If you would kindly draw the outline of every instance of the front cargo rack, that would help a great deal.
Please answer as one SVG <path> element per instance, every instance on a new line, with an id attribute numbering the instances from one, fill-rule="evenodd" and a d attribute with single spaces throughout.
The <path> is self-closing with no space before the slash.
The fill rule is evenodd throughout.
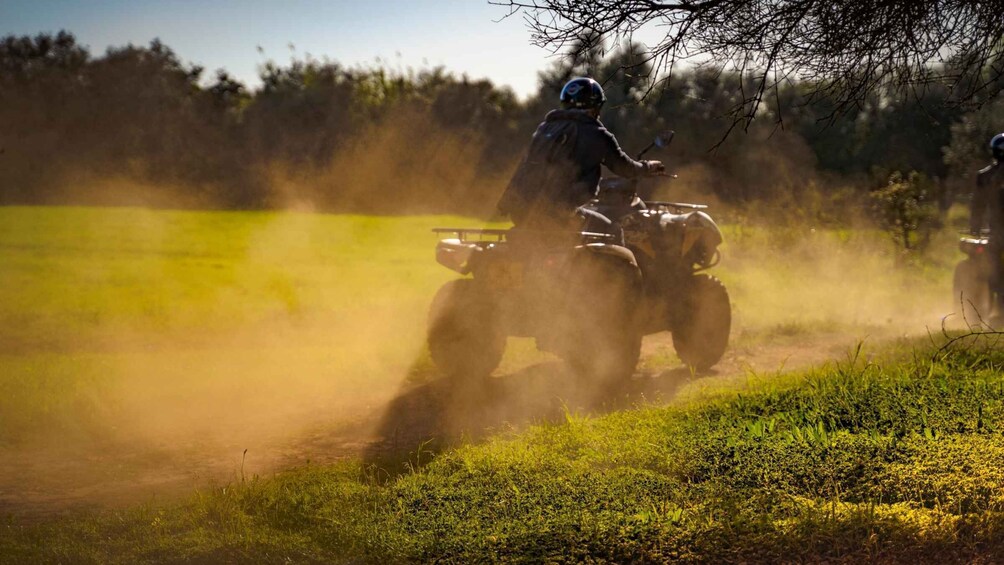
<path id="1" fill-rule="evenodd" d="M 708 205 L 675 202 L 657 201 L 645 201 L 647 207 L 651 208 L 672 209 L 678 214 L 684 210 L 704 210 L 708 208 Z"/>

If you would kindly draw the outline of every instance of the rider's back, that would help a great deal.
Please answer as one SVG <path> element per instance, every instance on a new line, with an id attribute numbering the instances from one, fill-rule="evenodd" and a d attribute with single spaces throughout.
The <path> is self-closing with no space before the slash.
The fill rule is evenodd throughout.
<path id="1" fill-rule="evenodd" d="M 570 109 L 550 111 L 535 132 L 530 148 L 510 182 L 499 204 L 499 210 L 511 216 L 516 225 L 523 225 L 543 219 L 553 220 L 568 216 L 575 208 L 587 202 L 595 196 L 601 173 L 601 165 L 605 165 L 618 175 L 635 178 L 645 172 L 645 166 L 627 156 L 621 149 L 615 138 L 597 118 L 582 110 Z"/>

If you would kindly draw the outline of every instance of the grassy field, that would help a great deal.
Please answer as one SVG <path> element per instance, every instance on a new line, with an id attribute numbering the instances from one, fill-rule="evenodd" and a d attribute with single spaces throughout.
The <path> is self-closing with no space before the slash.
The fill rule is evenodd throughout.
<path id="1" fill-rule="evenodd" d="M 267 404 L 307 404 L 312 396 L 338 405 L 338 397 L 357 399 L 369 390 L 396 386 L 421 356 L 425 311 L 430 296 L 452 274 L 434 262 L 432 226 L 470 221 L 451 217 L 387 218 L 299 214 L 148 211 L 138 209 L 0 208 L 0 445 L 33 440 L 39 433 L 78 436 L 102 432 L 110 416 L 130 412 L 132 417 L 159 417 L 158 407 L 166 403 L 180 407 L 163 415 L 163 419 L 178 420 L 177 412 L 204 397 L 241 407 L 250 415 Z"/>
<path id="2" fill-rule="evenodd" d="M 455 275 L 434 262 L 432 226 L 447 224 L 478 225 L 477 220 L 449 217 L 383 218 L 271 212 L 193 212 L 128 209 L 0 207 L 0 446 L 54 434 L 63 440 L 102 432 L 113 420 L 119 428 L 204 430 L 222 422 L 186 421 L 203 403 L 224 404 L 236 414 L 224 420 L 240 427 L 252 415 L 284 407 L 338 410 L 429 368 L 422 347 L 425 309 L 436 288 Z M 948 268 L 892 272 L 892 250 L 878 233 L 789 230 L 726 226 L 725 261 L 714 272 L 725 280 L 733 296 L 738 341 L 838 327 L 864 327 L 863 336 L 904 320 L 931 322 L 947 309 Z M 538 358 L 527 345 L 518 345 L 503 370 Z"/>
<path id="3" fill-rule="evenodd" d="M 0 561 L 104 562 L 167 561 L 394 561 L 440 557 L 459 562 L 502 559 L 725 560 L 913 558 L 935 551 L 958 560 L 997 551 L 1002 413 L 1001 355 L 991 350 L 930 363 L 889 357 L 881 366 L 860 361 L 799 375 L 704 379 L 683 387 L 679 403 L 591 418 L 569 413 L 566 421 L 432 455 L 407 445 L 404 474 L 355 460 L 332 466 L 307 466 L 266 479 L 240 477 L 224 488 L 204 490 L 190 501 L 37 521 L 11 517 L 0 523 Z M 208 452 L 197 447 L 214 440 L 236 453 L 266 434 L 281 435 L 307 422 L 349 419 L 390 398 L 404 386 L 436 377 L 423 347 L 425 309 L 436 288 L 455 275 L 435 263 L 433 225 L 479 223 L 456 217 L 366 217 L 266 212 L 196 212 L 77 208 L 0 208 L 0 452 L 11 458 L 45 447 L 59 459 L 89 460 L 95 453 L 186 449 L 200 459 Z M 714 271 L 731 289 L 735 320 L 733 348 L 837 330 L 874 342 L 905 334 L 922 334 L 949 310 L 950 267 L 956 256 L 949 234 L 924 262 L 905 265 L 880 232 L 725 226 L 725 259 Z M 515 343 L 499 374 L 547 359 L 526 343 Z M 673 354 L 660 351 L 643 362 L 656 372 L 679 365 Z M 34 465 L 24 473 L 31 480 L 46 467 Z"/>
<path id="4" fill-rule="evenodd" d="M 712 562 L 789 561 L 998 562 L 1004 558 L 1004 378 L 999 347 L 964 349 L 932 361 L 927 351 L 911 360 L 868 363 L 854 359 L 797 375 L 747 377 L 746 384 L 724 383 L 690 391 L 676 406 L 643 408 L 598 418 L 568 417 L 564 424 L 533 427 L 528 432 L 450 451 L 393 478 L 360 463 L 302 468 L 267 479 L 255 478 L 204 491 L 183 505 L 145 508 L 25 525 L 12 520 L 0 532 L 0 552 L 8 562 L 391 562 L 425 560 L 452 562 L 525 561 L 655 562 L 677 560 Z"/>
<path id="5" fill-rule="evenodd" d="M 241 325 L 268 322 L 276 318 L 307 319 L 329 313 L 393 307 L 425 297 L 449 275 L 431 259 L 435 238 L 428 230 L 435 225 L 465 220 L 447 217 L 389 218 L 255 212 L 190 212 L 72 208 L 0 208 L 0 242 L 4 269 L 0 273 L 4 298 L 0 305 L 6 349 L 55 347 L 78 344 L 83 336 L 99 340 L 105 333 L 114 339 L 131 330 L 145 333 L 230 330 Z"/>

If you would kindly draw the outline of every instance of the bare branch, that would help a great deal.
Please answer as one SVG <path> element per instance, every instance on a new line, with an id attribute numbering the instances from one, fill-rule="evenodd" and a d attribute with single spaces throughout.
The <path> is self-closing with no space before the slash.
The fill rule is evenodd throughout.
<path id="1" fill-rule="evenodd" d="M 975 1 L 963 0 L 685 0 L 661 2 L 650 0 L 489 0 L 493 4 L 507 7 L 510 15 L 521 11 L 531 32 L 532 44 L 573 56 L 636 37 L 642 29 L 662 31 L 661 41 L 646 47 L 648 56 L 640 64 L 653 64 L 653 70 L 647 78 L 652 86 L 667 78 L 681 61 L 729 66 L 744 76 L 752 72 L 756 80 L 749 91 L 744 88 L 731 114 L 736 123 L 749 127 L 769 92 L 776 96 L 779 84 L 794 80 L 810 82 L 809 100 L 828 99 L 834 109 L 828 121 L 862 105 L 872 96 L 904 93 L 935 84 L 945 85 L 949 103 L 977 107 L 1004 88 L 1004 0 Z"/>

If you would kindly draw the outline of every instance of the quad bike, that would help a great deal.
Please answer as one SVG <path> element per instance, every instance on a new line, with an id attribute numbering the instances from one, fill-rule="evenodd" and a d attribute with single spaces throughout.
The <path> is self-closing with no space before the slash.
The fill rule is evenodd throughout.
<path id="1" fill-rule="evenodd" d="M 581 373 L 608 380 L 630 375 L 638 360 L 642 335 L 636 319 L 641 297 L 641 273 L 630 251 L 614 242 L 609 234 L 580 231 L 570 234 L 550 234 L 511 230 L 436 228 L 439 233 L 453 233 L 456 237 L 441 240 L 437 247 L 437 261 L 461 274 L 474 276 L 448 282 L 436 293 L 429 314 L 428 345 L 433 361 L 446 376 L 473 378 L 487 377 L 501 361 L 507 336 L 535 337 L 539 348 L 558 354 Z"/>
<path id="2" fill-rule="evenodd" d="M 962 318 L 964 325 L 977 326 L 989 322 L 993 313 L 994 295 L 991 286 L 992 264 L 990 258 L 988 232 L 983 232 L 976 235 L 965 235 L 960 238 L 959 248 L 967 257 L 956 265 L 953 278 L 953 301 L 956 313 Z"/>
<path id="3" fill-rule="evenodd" d="M 631 376 L 637 363 L 643 335 L 669 330 L 679 357 L 694 370 L 706 370 L 719 361 L 727 347 L 732 315 L 727 290 L 717 278 L 701 273 L 719 262 L 720 230 L 701 205 L 642 200 L 636 194 L 636 182 L 625 179 L 603 179 L 597 199 L 579 209 L 583 229 L 568 233 L 542 233 L 518 228 L 506 229 L 435 228 L 436 233 L 453 235 L 437 244 L 437 262 L 463 275 L 474 275 L 445 283 L 435 297 L 429 314 L 428 345 L 433 361 L 446 376 L 487 377 L 501 361 L 507 336 L 535 337 L 539 349 L 556 353 L 579 373 L 609 381 Z M 673 134 L 661 134 L 638 158 L 653 146 L 666 147 Z"/>

